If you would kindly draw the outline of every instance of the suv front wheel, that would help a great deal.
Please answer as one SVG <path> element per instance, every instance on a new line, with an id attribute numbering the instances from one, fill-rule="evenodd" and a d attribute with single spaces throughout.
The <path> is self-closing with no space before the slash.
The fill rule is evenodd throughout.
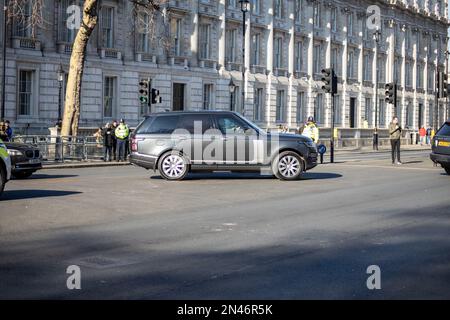
<path id="1" fill-rule="evenodd" d="M 181 153 L 175 152 L 168 152 L 161 157 L 159 162 L 158 167 L 160 174 L 164 179 L 169 180 L 181 180 L 185 178 L 189 171 L 189 164 L 187 159 Z"/>
<path id="2" fill-rule="evenodd" d="M 444 167 L 443 167 L 448 175 L 450 175 L 450 166 L 446 166 Z"/>
<path id="3" fill-rule="evenodd" d="M 300 179 L 302 174 L 304 171 L 304 165 L 303 161 L 300 156 L 296 153 L 291 151 L 287 151 L 277 155 L 272 164 L 272 169 L 274 174 L 278 179 L 283 180 L 291 181 Z"/>

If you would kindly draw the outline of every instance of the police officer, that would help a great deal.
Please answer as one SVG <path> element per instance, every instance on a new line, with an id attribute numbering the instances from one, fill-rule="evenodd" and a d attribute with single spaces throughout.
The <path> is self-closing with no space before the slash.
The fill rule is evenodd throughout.
<path id="1" fill-rule="evenodd" d="M 314 120 L 314 117 L 310 116 L 307 121 L 306 125 L 305 125 L 301 134 L 312 139 L 315 143 L 318 143 L 319 139 L 319 130 Z"/>
<path id="2" fill-rule="evenodd" d="M 125 161 L 126 155 L 126 149 L 125 151 L 126 146 L 126 142 L 128 138 L 129 134 L 129 127 L 125 123 L 124 119 L 121 119 L 120 122 L 119 126 L 117 127 L 115 131 L 115 135 L 117 139 L 117 158 L 119 162 L 121 161 Z"/>

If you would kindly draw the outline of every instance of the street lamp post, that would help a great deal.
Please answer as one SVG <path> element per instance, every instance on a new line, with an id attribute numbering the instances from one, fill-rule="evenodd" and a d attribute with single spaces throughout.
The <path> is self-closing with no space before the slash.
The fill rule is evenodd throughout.
<path id="1" fill-rule="evenodd" d="M 60 64 L 58 69 L 57 72 L 57 78 L 59 86 L 59 90 L 58 109 L 58 119 L 57 126 L 59 127 L 61 126 L 62 118 L 62 85 L 64 78 L 64 71 L 61 64 Z"/>
<path id="2" fill-rule="evenodd" d="M 3 51 L 2 60 L 3 58 L 2 71 L 2 88 L 1 109 L 1 114 L 0 119 L 2 122 L 5 118 L 5 99 L 6 95 L 5 91 L 6 85 L 6 49 L 7 27 L 7 18 L 8 4 L 8 0 L 5 0 L 3 11 L 3 19 L 4 17 L 3 26 L 3 40 L 2 38 Z"/>
<path id="3" fill-rule="evenodd" d="M 245 65 L 245 60 L 246 30 L 246 14 L 249 10 L 250 5 L 250 1 L 248 0 L 239 0 L 239 1 L 243 15 L 243 31 L 242 52 L 242 112 L 244 115 L 245 111 L 245 74 L 246 70 Z"/>
<path id="4" fill-rule="evenodd" d="M 374 150 L 378 150 L 378 146 L 379 142 L 378 137 L 378 72 L 376 69 L 375 74 L 375 121 L 374 125 L 373 142 L 373 148 Z M 381 36 L 381 32 L 378 29 L 374 32 L 373 37 L 376 43 L 376 47 L 375 52 L 376 50 L 375 58 L 378 66 L 378 47 L 380 40 Z"/>

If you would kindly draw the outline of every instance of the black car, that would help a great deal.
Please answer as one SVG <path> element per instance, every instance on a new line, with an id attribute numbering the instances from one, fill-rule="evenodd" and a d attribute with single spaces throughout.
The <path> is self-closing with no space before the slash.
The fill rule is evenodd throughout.
<path id="1" fill-rule="evenodd" d="M 28 144 L 11 142 L 6 142 L 5 144 L 8 150 L 11 160 L 11 168 L 12 174 L 15 178 L 20 179 L 27 178 L 31 176 L 34 172 L 42 168 L 42 157 L 39 149 L 38 148 Z"/>
<path id="2" fill-rule="evenodd" d="M 442 127 L 438 130 L 433 139 L 432 144 L 432 152 L 430 156 L 432 161 L 441 165 L 450 176 L 450 120 L 446 121 Z"/>
<path id="3" fill-rule="evenodd" d="M 131 163 L 149 169 L 157 169 L 163 178 L 169 180 L 181 180 L 191 171 L 232 171 L 241 172 L 258 171 L 268 169 L 277 177 L 282 180 L 298 180 L 304 172 L 313 168 L 317 165 L 317 146 L 310 138 L 301 135 L 268 133 L 237 113 L 224 111 L 202 111 L 200 112 L 171 112 L 152 114 L 144 119 L 131 136 Z"/>

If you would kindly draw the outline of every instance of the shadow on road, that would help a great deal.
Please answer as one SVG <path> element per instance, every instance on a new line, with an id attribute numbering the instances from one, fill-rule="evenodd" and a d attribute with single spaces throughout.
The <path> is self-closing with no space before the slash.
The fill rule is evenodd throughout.
<path id="1" fill-rule="evenodd" d="M 264 180 L 277 180 L 276 176 L 268 175 L 263 175 L 257 172 L 253 173 L 245 172 L 247 173 L 231 172 L 217 172 L 213 173 L 190 173 L 184 180 L 242 180 L 255 180 L 259 179 Z M 302 180 L 315 180 L 330 179 L 339 178 L 343 176 L 339 174 L 330 173 L 308 172 L 303 174 Z M 159 180 L 163 180 L 161 176 L 155 175 L 150 178 L 152 179 Z"/>
<path id="2" fill-rule="evenodd" d="M 57 174 L 53 175 L 49 174 L 33 174 L 32 176 L 26 179 L 26 180 L 33 179 L 50 179 L 67 178 L 78 177 L 78 175 L 71 175 Z M 13 178 L 16 180 L 25 180 L 23 179 L 19 179 Z"/>
<path id="3" fill-rule="evenodd" d="M 10 190 L 12 191 L 5 190 L 0 200 L 2 201 L 11 200 L 20 200 L 38 198 L 55 197 L 59 197 L 82 193 L 83 192 L 71 191 L 48 190 Z"/>

